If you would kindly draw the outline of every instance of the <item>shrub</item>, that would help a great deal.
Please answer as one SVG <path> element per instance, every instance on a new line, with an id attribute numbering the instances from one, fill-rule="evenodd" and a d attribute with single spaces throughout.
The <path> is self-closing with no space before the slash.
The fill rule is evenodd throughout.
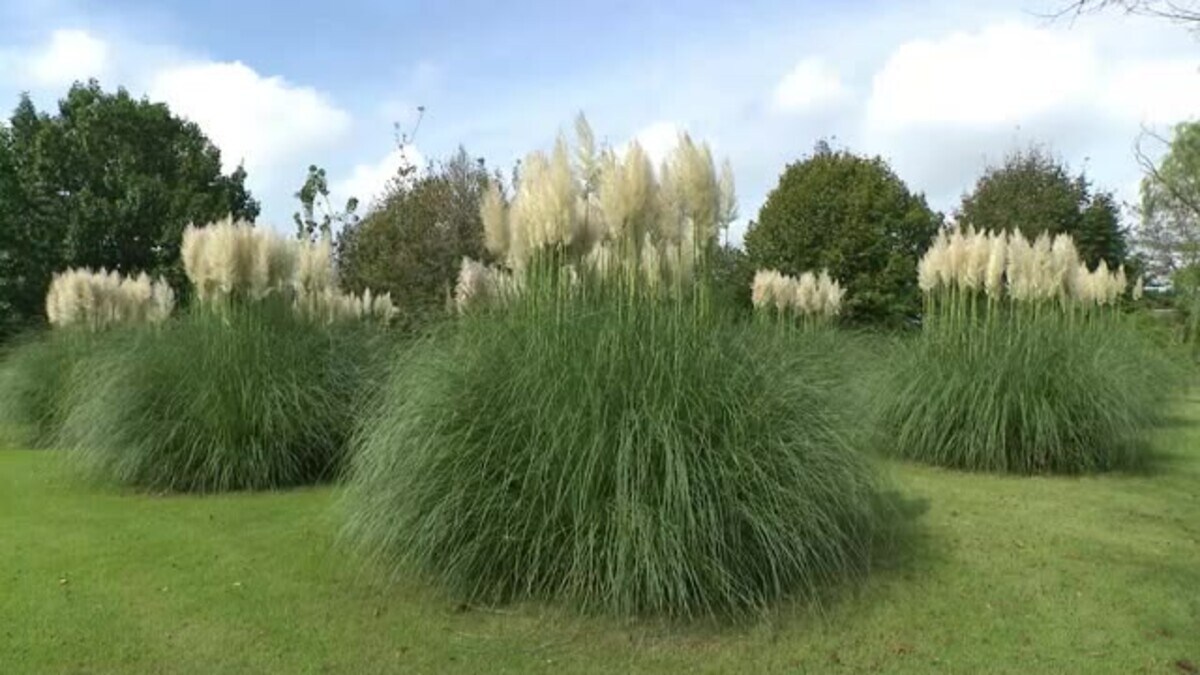
<path id="1" fill-rule="evenodd" d="M 1102 263 L 1093 271 L 1082 265 L 1069 235 L 1042 236 L 1032 243 L 1018 235 L 959 233 L 940 237 L 921 263 L 921 286 L 926 292 L 926 313 L 922 334 L 899 359 L 881 414 L 886 447 L 898 456 L 955 468 L 1018 473 L 1081 472 L 1128 467 L 1143 459 L 1142 433 L 1160 416 L 1170 380 L 1164 359 L 1116 307 L 1127 286 L 1123 270 L 1109 272 Z"/>
<path id="2" fill-rule="evenodd" d="M 635 144 L 622 161 L 603 153 L 595 182 L 590 180 L 587 130 L 576 167 L 561 140 L 553 156 L 528 159 L 515 203 L 483 212 L 489 245 L 511 268 L 464 265 L 459 297 L 462 316 L 440 336 L 417 344 L 398 357 L 388 382 L 357 435 L 346 495 L 347 532 L 368 554 L 397 576 L 418 569 L 468 601 L 496 602 L 529 597 L 563 599 L 588 610 L 618 614 L 743 615 L 787 594 L 810 595 L 865 567 L 875 519 L 875 477 L 863 458 L 847 447 L 840 407 L 827 392 L 830 353 L 790 332 L 727 321 L 698 273 L 721 219 L 719 184 L 706 149 L 685 138 L 658 180 Z M 594 203 L 586 192 L 592 184 L 602 186 Z"/>
<path id="3" fill-rule="evenodd" d="M 115 336 L 83 363 L 77 373 L 62 430 L 63 439 L 83 468 L 95 478 L 152 490 L 205 492 L 246 489 L 270 489 L 317 482 L 330 478 L 340 466 L 369 366 L 369 339 L 354 325 L 322 326 L 296 317 L 289 307 L 269 302 L 253 306 L 236 306 L 219 315 L 199 307 L 158 330 L 147 328 Z"/>

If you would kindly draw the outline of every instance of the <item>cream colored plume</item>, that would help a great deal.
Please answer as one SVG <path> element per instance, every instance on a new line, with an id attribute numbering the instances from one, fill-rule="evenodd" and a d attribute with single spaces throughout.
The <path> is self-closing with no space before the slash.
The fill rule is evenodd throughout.
<path id="1" fill-rule="evenodd" d="M 55 327 L 80 325 L 96 331 L 116 324 L 141 322 L 158 323 L 167 319 L 174 308 L 174 292 L 164 280 L 152 280 L 144 272 L 135 277 L 125 277 L 114 271 L 81 268 L 67 270 L 53 276 L 45 303 L 48 322 Z"/>
<path id="2" fill-rule="evenodd" d="M 496 266 L 489 266 L 464 256 L 462 261 L 454 293 L 454 303 L 458 312 L 463 313 L 482 308 L 500 306 L 515 297 L 522 289 L 519 279 L 510 273 Z"/>
<path id="3" fill-rule="evenodd" d="M 751 286 L 752 304 L 759 309 L 773 309 L 779 312 L 791 312 L 798 315 L 830 318 L 840 313 L 844 296 L 843 288 L 823 269 L 817 276 L 810 272 L 804 272 L 798 277 L 784 275 L 775 270 L 757 270 Z"/>

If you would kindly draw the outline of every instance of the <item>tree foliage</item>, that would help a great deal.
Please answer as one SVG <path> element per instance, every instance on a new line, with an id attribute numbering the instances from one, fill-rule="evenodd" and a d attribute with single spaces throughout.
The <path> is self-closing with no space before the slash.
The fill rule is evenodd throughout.
<path id="1" fill-rule="evenodd" d="M 297 228 L 297 238 L 313 241 L 318 237 L 332 237 L 333 231 L 356 222 L 358 218 L 356 211 L 360 201 L 355 197 L 351 196 L 341 211 L 336 211 L 331 202 L 326 170 L 315 165 L 310 165 L 304 182 L 294 196 L 300 201 L 300 211 L 293 213 L 293 220 Z"/>
<path id="2" fill-rule="evenodd" d="M 857 156 L 846 151 L 834 151 L 821 142 L 811 156 L 788 166 L 745 236 L 746 251 L 754 269 L 772 268 L 789 275 L 825 268 L 848 291 L 844 313 L 854 321 L 897 321 L 917 313 L 920 303 L 916 271 L 917 261 L 941 225 L 941 215 L 929 209 L 922 194 L 913 194 L 882 158 Z"/>
<path id="3" fill-rule="evenodd" d="M 37 319 L 43 315 L 43 299 L 53 272 L 71 266 L 105 267 L 126 273 L 142 271 L 165 276 L 183 286 L 178 254 L 182 231 L 191 222 L 204 223 L 230 214 L 252 220 L 260 208 L 245 187 L 246 172 L 240 167 L 228 175 L 222 173 L 219 151 L 195 124 L 172 115 L 166 105 L 133 98 L 123 89 L 107 94 L 95 81 L 74 85 L 59 103 L 56 114 L 39 112 L 27 95 L 22 97 L 0 139 L 0 303 L 11 328 Z"/>
<path id="4" fill-rule="evenodd" d="M 340 279 L 345 290 L 359 292 L 368 287 L 377 292 L 390 292 L 403 317 L 418 318 L 443 310 L 464 256 L 480 259 L 485 257 L 480 202 L 490 177 L 482 161 L 473 159 L 461 148 L 447 162 L 429 165 L 420 175 L 408 167 L 401 167 L 401 175 L 391 182 L 386 193 L 361 220 L 345 224 L 338 237 L 337 250 Z"/>
<path id="5" fill-rule="evenodd" d="M 1085 175 L 1072 176 L 1064 164 L 1040 147 L 1010 153 L 1000 165 L 990 166 L 978 180 L 972 192 L 964 196 L 958 215 L 958 221 L 982 230 L 1003 231 L 1019 231 L 1032 240 L 1044 231 L 1051 234 L 1066 233 L 1072 235 L 1083 258 L 1090 267 L 1095 267 L 1103 259 L 1111 269 L 1126 262 L 1128 250 L 1125 230 L 1121 225 L 1118 205 L 1110 193 L 1094 191 Z"/>
<path id="6" fill-rule="evenodd" d="M 1146 173 L 1141 184 L 1140 225 L 1136 242 L 1147 260 L 1148 270 L 1157 280 L 1170 281 L 1179 308 L 1186 318 L 1185 339 L 1194 343 L 1200 342 L 1200 122 L 1186 122 L 1175 126 L 1170 140 L 1151 134 L 1151 139 L 1165 143 L 1168 149 L 1158 162 L 1153 162 L 1139 146 L 1139 159 Z"/>
<path id="7" fill-rule="evenodd" d="M 1153 162 L 1144 153 L 1138 152 L 1146 173 L 1141 184 L 1140 226 L 1138 232 L 1138 244 L 1147 257 L 1150 270 L 1157 277 L 1167 279 L 1182 269 L 1200 267 L 1200 122 L 1189 122 L 1176 125 L 1171 139 L 1158 139 L 1167 145 L 1167 150 L 1158 163 Z"/>

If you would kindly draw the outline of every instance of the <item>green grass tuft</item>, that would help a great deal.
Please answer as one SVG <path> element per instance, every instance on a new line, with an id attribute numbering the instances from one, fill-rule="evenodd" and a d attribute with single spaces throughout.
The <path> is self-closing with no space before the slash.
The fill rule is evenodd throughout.
<path id="1" fill-rule="evenodd" d="M 330 327 L 312 325 L 294 317 L 289 308 L 261 302 L 252 306 L 236 306 L 220 314 L 198 309 L 160 328 L 146 327 L 116 336 L 79 367 L 62 432 L 63 441 L 87 473 L 99 479 L 152 490 L 205 492 L 250 489 L 271 489 L 323 481 L 333 476 L 340 467 L 358 403 L 369 378 L 369 340 L 360 326 Z"/>
<path id="2" fill-rule="evenodd" d="M 966 325 L 955 335 L 929 330 L 900 352 L 880 408 L 882 443 L 888 454 L 956 469 L 1018 473 L 1075 473 L 1132 468 L 1147 460 L 1146 431 L 1161 418 L 1172 390 L 1173 375 L 1166 359 L 1135 326 L 1115 319 L 1073 325 L 1054 313 L 1040 319 L 1014 318 L 989 325 Z"/>
<path id="3" fill-rule="evenodd" d="M 54 330 L 32 333 L 11 344 L 0 358 L 0 427 L 14 436 L 13 440 L 28 447 L 43 448 L 51 447 L 57 437 L 65 412 L 65 401 L 76 364 L 90 351 L 97 338 L 92 334 L 78 330 Z"/>
<path id="4" fill-rule="evenodd" d="M 687 298 L 619 297 L 624 290 L 593 285 L 562 302 L 563 288 L 534 288 L 501 311 L 465 317 L 445 335 L 418 344 L 402 354 L 358 437 L 345 501 L 348 535 L 397 576 L 423 570 L 463 600 L 490 603 L 526 598 L 559 598 L 586 610 L 622 615 L 742 616 L 786 595 L 810 596 L 865 568 L 878 519 L 876 477 L 866 461 L 846 444 L 844 410 L 828 392 L 832 342 L 715 318 Z"/>

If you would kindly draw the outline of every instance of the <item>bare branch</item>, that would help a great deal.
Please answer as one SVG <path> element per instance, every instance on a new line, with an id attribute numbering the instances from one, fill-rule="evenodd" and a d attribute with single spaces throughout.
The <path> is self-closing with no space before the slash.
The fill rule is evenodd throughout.
<path id="1" fill-rule="evenodd" d="M 1049 14 L 1048 18 L 1053 20 L 1062 19 L 1074 19 L 1086 14 L 1092 14 L 1112 10 L 1119 11 L 1131 15 L 1155 17 L 1189 25 L 1192 30 L 1200 30 L 1200 3 L 1195 0 L 1071 0 L 1058 10 Z"/>

